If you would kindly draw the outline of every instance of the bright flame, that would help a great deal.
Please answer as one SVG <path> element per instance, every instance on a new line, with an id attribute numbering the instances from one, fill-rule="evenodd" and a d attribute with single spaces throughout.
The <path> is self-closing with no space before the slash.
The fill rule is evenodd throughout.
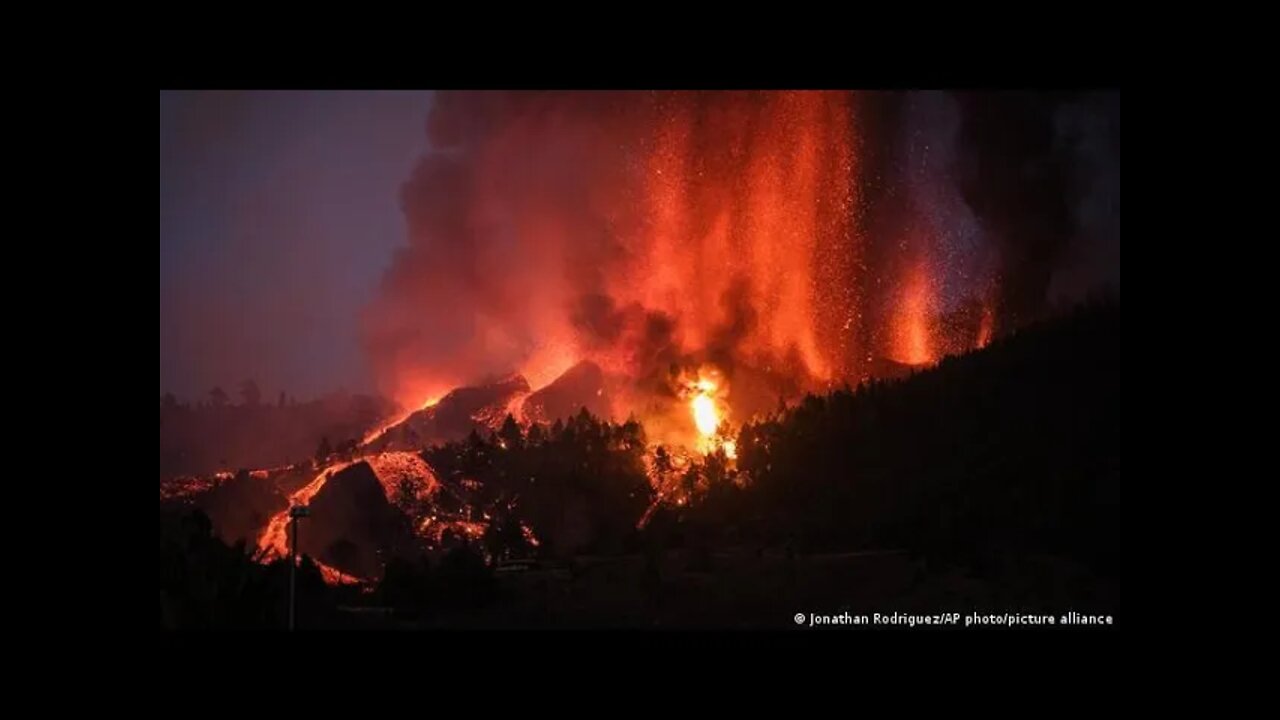
<path id="1" fill-rule="evenodd" d="M 718 434 L 725 426 L 729 409 L 725 399 L 727 395 L 726 388 L 719 382 L 720 376 L 718 369 L 705 365 L 699 372 L 695 379 L 684 380 L 686 396 L 689 400 L 689 405 L 699 436 L 697 440 L 697 450 L 708 455 L 715 452 L 717 448 L 723 447 L 727 458 L 736 459 L 736 448 L 731 441 Z"/>
<path id="2" fill-rule="evenodd" d="M 692 402 L 692 409 L 696 425 L 700 433 L 705 436 L 710 436 L 714 434 L 719 424 L 719 420 L 713 399 L 706 392 L 696 395 Z"/>
<path id="3" fill-rule="evenodd" d="M 732 460 L 737 458 L 736 449 L 736 442 L 732 440 L 726 440 L 722 446 L 725 452 L 726 457 Z"/>

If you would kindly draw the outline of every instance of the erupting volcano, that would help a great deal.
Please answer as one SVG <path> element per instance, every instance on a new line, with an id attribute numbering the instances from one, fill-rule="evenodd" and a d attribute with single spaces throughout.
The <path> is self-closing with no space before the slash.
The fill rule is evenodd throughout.
<path id="1" fill-rule="evenodd" d="M 441 93 L 427 126 L 434 151 L 423 158 L 401 193 L 410 235 L 365 315 L 365 342 L 381 387 L 411 410 L 390 418 L 366 434 L 358 449 L 375 468 L 383 454 L 500 430 L 508 417 L 521 426 L 567 418 L 584 408 L 615 423 L 632 416 L 643 424 L 650 447 L 650 476 L 661 497 L 687 499 L 688 493 L 669 486 L 679 475 L 653 469 L 653 448 L 665 447 L 663 465 L 688 467 L 687 452 L 737 459 L 735 426 L 824 388 L 862 382 L 890 366 L 925 366 L 956 343 L 942 340 L 935 251 L 920 235 L 908 245 L 868 236 L 868 203 L 859 199 L 859 182 L 895 170 L 876 152 L 864 166 L 862 149 L 879 139 L 862 135 L 859 95 L 850 92 L 534 93 Z M 274 517 L 259 542 L 265 551 L 283 552 L 285 512 Z M 333 474 L 359 459 L 329 466 L 290 498 L 305 504 Z M 990 341 L 991 320 L 985 315 L 978 343 Z"/>
<path id="2" fill-rule="evenodd" d="M 796 91 L 753 91 L 161 94 L 161 606 L 164 627 L 568 627 L 793 626 L 794 608 L 952 608 L 997 601 L 1011 606 L 1093 608 L 1088 572 L 1114 580 L 1120 513 L 1118 244 L 1119 93 Z"/>
<path id="3" fill-rule="evenodd" d="M 431 505 L 439 489 L 430 468 L 412 453 L 437 444 L 525 431 L 586 413 L 617 423 L 634 418 L 645 430 L 647 472 L 659 497 L 685 503 L 691 494 L 680 473 L 698 456 L 736 462 L 741 426 L 811 394 L 913 372 L 949 354 L 990 344 L 1002 306 L 989 251 L 959 243 L 941 207 L 962 207 L 958 192 L 905 131 L 876 120 L 898 102 L 876 93 L 787 91 L 783 92 L 450 92 L 438 94 L 428 122 L 429 151 L 401 189 L 409 244 L 396 254 L 363 318 L 363 340 L 378 386 L 406 409 L 374 426 L 345 453 L 319 459 L 319 473 L 289 494 L 289 504 L 310 504 L 337 477 L 366 465 L 390 501 L 401 498 L 399 464 L 418 479 L 408 502 Z M 422 515 L 415 530 L 453 526 L 472 536 L 486 526 L 464 508 Z M 271 557 L 284 554 L 287 510 L 274 514 L 259 537 L 259 547 Z"/>
<path id="4" fill-rule="evenodd" d="M 880 357 L 918 366 L 936 359 L 938 324 L 932 278 L 941 272 L 927 261 L 908 263 L 871 247 L 858 190 L 861 179 L 893 170 L 862 162 L 860 148 L 881 139 L 862 136 L 858 93 L 794 92 L 441 93 L 428 126 L 434 152 L 423 159 L 402 192 L 410 237 L 366 314 L 365 341 L 382 388 L 410 408 L 455 386 L 477 383 L 482 377 L 518 373 L 535 392 L 584 361 L 601 370 L 608 415 L 618 420 L 634 414 L 658 441 L 694 445 L 724 424 L 724 398 L 710 389 L 690 399 L 682 378 L 709 364 L 734 391 L 734 416 L 741 422 L 809 392 L 870 378 Z M 506 409 L 519 420 L 526 393 Z M 680 406 L 692 400 L 693 416 Z"/>

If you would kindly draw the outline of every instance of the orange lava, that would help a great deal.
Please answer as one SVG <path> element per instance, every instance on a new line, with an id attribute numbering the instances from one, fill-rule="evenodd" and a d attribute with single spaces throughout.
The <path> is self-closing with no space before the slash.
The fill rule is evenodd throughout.
<path id="1" fill-rule="evenodd" d="M 385 421 L 371 430 L 362 438 L 361 446 L 367 446 L 376 440 L 388 430 L 402 423 L 417 410 L 407 410 Z M 443 395 L 438 395 L 430 398 L 417 409 L 424 410 L 436 405 L 442 399 Z"/>
<path id="2" fill-rule="evenodd" d="M 329 585 L 342 585 L 363 584 L 365 580 L 356 576 L 345 573 L 316 559 L 312 558 L 318 567 L 325 583 Z"/>
<path id="3" fill-rule="evenodd" d="M 258 546 L 266 560 L 285 557 L 289 555 L 288 527 L 290 520 L 288 508 L 272 517 L 258 541 Z M 326 467 L 308 484 L 291 495 L 289 499 L 289 507 L 307 505 L 331 475 L 354 463 L 350 462 L 341 462 Z"/>
<path id="4" fill-rule="evenodd" d="M 361 457 L 355 460 L 336 463 L 325 468 L 308 484 L 291 495 L 289 499 L 289 506 L 306 506 L 323 487 L 329 478 L 357 462 L 367 462 L 382 485 L 385 494 L 389 502 L 394 500 L 402 482 L 406 480 L 415 485 L 415 492 L 420 497 L 428 497 L 439 486 L 433 472 L 416 452 L 384 452 Z M 289 513 L 287 508 L 271 518 L 259 539 L 258 546 L 267 561 L 289 555 L 288 533 Z"/>
<path id="5" fill-rule="evenodd" d="M 418 453 L 412 452 L 385 452 L 360 458 L 368 463 L 382 485 L 389 503 L 394 501 L 402 483 L 407 481 L 413 486 L 416 497 L 427 498 L 438 489 L 438 481 L 435 474 Z"/>
<path id="6" fill-rule="evenodd" d="M 914 265 L 905 279 L 894 316 L 892 332 L 893 337 L 892 354 L 897 361 L 911 365 L 922 365 L 932 363 L 935 358 L 932 340 L 934 317 L 934 293 L 927 264 L 922 262 Z"/>

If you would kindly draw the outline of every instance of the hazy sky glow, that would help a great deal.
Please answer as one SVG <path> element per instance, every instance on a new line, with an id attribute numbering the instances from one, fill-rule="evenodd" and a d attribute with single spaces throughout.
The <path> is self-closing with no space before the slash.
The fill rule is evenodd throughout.
<path id="1" fill-rule="evenodd" d="M 396 247 L 405 244 L 404 220 L 399 205 L 399 188 L 426 147 L 425 122 L 432 98 L 429 92 L 160 92 L 160 388 L 187 400 L 201 397 L 218 384 L 234 396 L 241 379 L 255 378 L 267 399 L 284 390 L 303 400 L 344 386 L 353 392 L 373 388 L 358 335 L 360 310 L 369 300 Z"/>

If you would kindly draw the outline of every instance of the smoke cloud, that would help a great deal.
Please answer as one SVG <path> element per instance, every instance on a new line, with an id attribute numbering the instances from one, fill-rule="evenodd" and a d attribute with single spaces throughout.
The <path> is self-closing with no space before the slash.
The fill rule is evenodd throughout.
<path id="1" fill-rule="evenodd" d="M 1119 93 L 1091 93 L 971 92 L 956 94 L 962 109 L 958 181 L 961 191 L 999 252 L 999 310 L 1006 323 L 1016 325 L 1043 313 L 1053 284 L 1059 285 L 1058 297 L 1077 297 L 1100 284 L 1119 285 Z"/>
<path id="2" fill-rule="evenodd" d="M 438 94 L 426 127 L 433 151 L 421 160 L 401 192 L 409 234 L 364 317 L 364 342 L 381 389 L 409 406 L 484 377 L 519 372 L 536 390 L 585 359 L 633 393 L 613 408 L 622 416 L 646 404 L 639 395 L 670 395 L 672 378 L 691 367 L 713 365 L 734 391 L 734 410 L 775 406 L 779 397 L 866 378 L 880 357 L 915 363 L 974 345 L 983 304 L 1009 326 L 1040 311 L 1085 217 L 1099 218 L 1110 201 L 1097 198 L 1110 146 L 1099 142 L 1087 108 L 1065 122 L 1059 114 L 1069 97 L 1014 94 L 957 94 L 955 101 L 924 103 L 950 112 L 946 123 L 914 123 L 911 96 L 897 93 L 791 92 L 448 92 Z M 944 126 L 935 144 L 951 153 L 944 164 L 927 159 L 932 126 Z M 941 316 L 961 305 L 950 297 L 971 300 L 964 323 L 946 323 Z M 1095 169 L 1077 174 L 1078 156 L 1093 157 Z M 953 248 L 960 240 L 973 246 L 959 262 Z M 963 223 L 962 238 L 939 239 Z M 1077 211 L 1086 196 L 1093 210 Z M 929 214 L 941 204 L 956 210 Z"/>

